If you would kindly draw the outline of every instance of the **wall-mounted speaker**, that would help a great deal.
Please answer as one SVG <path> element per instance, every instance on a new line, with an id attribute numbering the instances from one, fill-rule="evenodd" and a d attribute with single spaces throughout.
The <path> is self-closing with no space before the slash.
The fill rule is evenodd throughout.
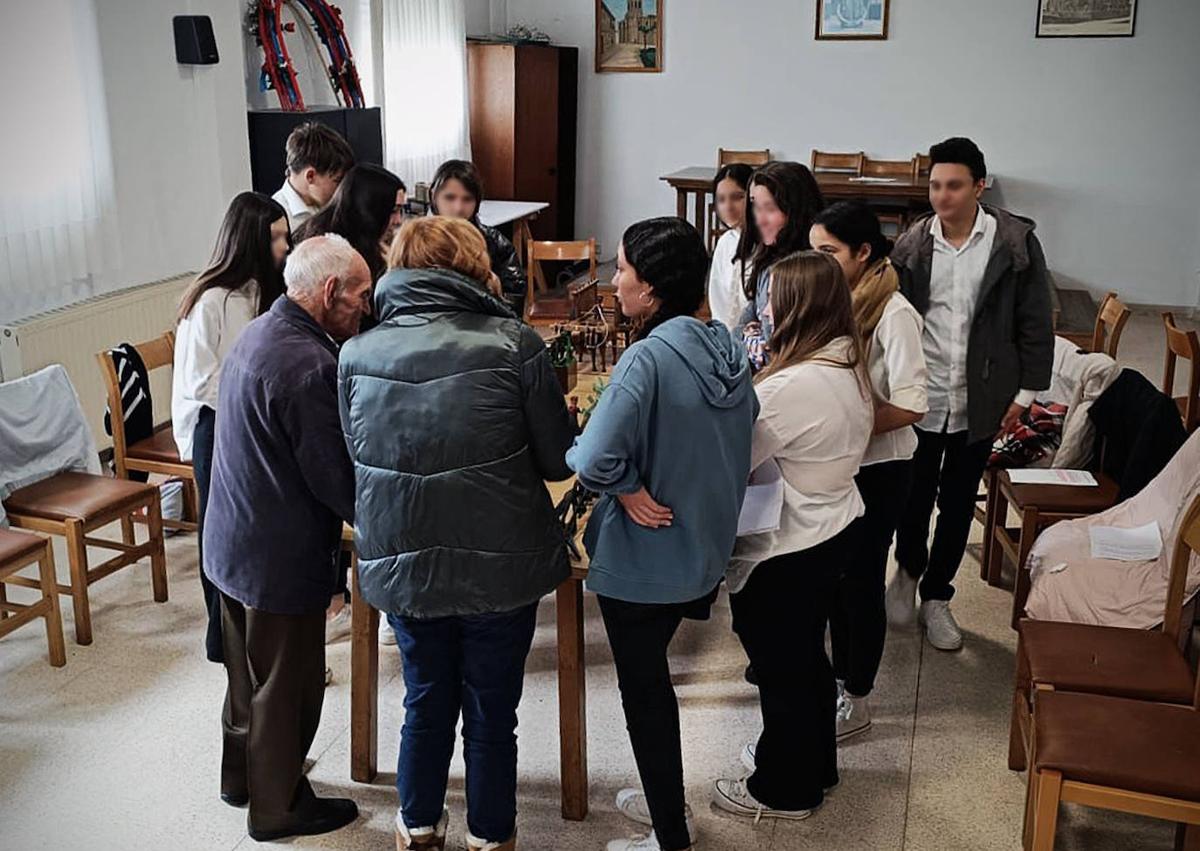
<path id="1" fill-rule="evenodd" d="M 205 65 L 216 64 L 219 60 L 211 19 L 205 15 L 182 15 L 173 18 L 176 59 L 179 64 Z"/>

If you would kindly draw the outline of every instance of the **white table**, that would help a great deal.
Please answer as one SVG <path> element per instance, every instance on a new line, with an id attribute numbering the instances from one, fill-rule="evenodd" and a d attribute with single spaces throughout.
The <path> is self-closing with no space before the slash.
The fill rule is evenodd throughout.
<path id="1" fill-rule="evenodd" d="M 528 223 L 549 206 L 548 202 L 483 200 L 480 205 L 478 213 L 479 221 L 483 224 L 494 227 L 512 223 L 513 241 L 519 261 L 529 270 L 528 243 L 533 239 Z M 532 270 L 536 283 L 541 290 L 547 289 L 539 266 L 534 266 Z"/>

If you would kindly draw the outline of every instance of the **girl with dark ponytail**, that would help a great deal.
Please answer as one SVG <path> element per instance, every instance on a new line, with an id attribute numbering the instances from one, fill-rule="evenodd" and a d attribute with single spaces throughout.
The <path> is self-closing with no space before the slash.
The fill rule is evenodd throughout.
<path id="1" fill-rule="evenodd" d="M 587 586 L 596 593 L 612 649 L 627 724 L 644 792 L 632 788 L 619 793 L 616 806 L 627 816 L 652 827 L 660 850 L 679 851 L 692 847 L 684 795 L 678 705 L 669 677 L 667 654 L 671 638 L 684 618 L 706 619 L 735 540 L 739 512 L 750 470 L 750 443 L 756 407 L 749 366 L 742 348 L 720 322 L 703 323 L 695 317 L 704 300 L 708 262 L 703 240 L 692 226 L 679 218 L 659 218 L 633 224 L 620 240 L 614 284 L 623 313 L 638 323 L 637 341 L 624 353 L 585 430 L 566 457 L 582 485 L 601 494 L 583 538 L 591 559 Z M 617 840 L 608 849 L 652 847 Z"/>

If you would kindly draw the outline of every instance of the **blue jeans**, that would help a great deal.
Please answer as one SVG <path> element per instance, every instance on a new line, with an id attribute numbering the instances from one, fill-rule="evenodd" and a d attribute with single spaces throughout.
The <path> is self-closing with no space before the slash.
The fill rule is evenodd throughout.
<path id="1" fill-rule="evenodd" d="M 426 619 L 387 615 L 402 655 L 406 713 L 401 735 L 397 772 L 397 785 L 403 821 L 409 829 L 436 825 L 443 810 L 458 718 L 462 714 L 466 774 L 467 824 L 472 836 L 490 842 L 505 842 L 514 835 L 516 824 L 517 751 L 516 740 L 517 709 L 522 693 L 525 663 L 536 627 L 536 603 L 511 612 Z"/>

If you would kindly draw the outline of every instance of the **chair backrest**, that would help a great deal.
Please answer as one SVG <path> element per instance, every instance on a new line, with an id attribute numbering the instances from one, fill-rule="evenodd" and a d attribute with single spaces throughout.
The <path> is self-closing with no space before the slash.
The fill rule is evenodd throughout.
<path id="1" fill-rule="evenodd" d="M 1098 310 L 1091 348 L 1092 352 L 1103 353 L 1115 359 L 1122 331 L 1131 314 L 1131 310 L 1120 300 L 1115 292 L 1108 292 L 1101 302 Z"/>
<path id="2" fill-rule="evenodd" d="M 846 153 L 826 152 L 813 149 L 810 164 L 813 172 L 832 172 L 849 173 L 861 177 L 865 156 L 863 151 Z"/>
<path id="3" fill-rule="evenodd" d="M 1184 598 L 1192 553 L 1200 553 L 1200 493 L 1193 497 L 1179 525 L 1176 539 L 1173 546 L 1168 581 L 1167 595 L 1164 613 L 1163 630 L 1172 640 L 1178 643 L 1183 625 Z"/>
<path id="4" fill-rule="evenodd" d="M 121 390 L 113 359 L 107 349 L 95 355 L 106 386 L 113 442 L 114 462 L 118 477 L 125 478 L 127 474 L 126 459 L 127 446 L 124 428 L 124 415 Z M 133 345 L 148 372 L 152 372 L 156 369 L 173 365 L 175 335 L 173 331 L 167 331 L 159 337 Z"/>
<path id="5" fill-rule="evenodd" d="M 861 170 L 861 176 L 901 178 L 915 181 L 916 173 L 916 159 L 899 161 L 895 160 L 879 160 L 864 157 Z"/>
<path id="6" fill-rule="evenodd" d="M 753 166 L 760 166 L 770 161 L 770 149 L 754 150 L 733 150 L 718 148 L 717 168 L 736 163 L 741 163 Z"/>
<path id="7" fill-rule="evenodd" d="M 912 158 L 915 165 L 915 176 L 918 178 L 929 176 L 931 169 L 931 155 L 918 153 Z"/>
<path id="8" fill-rule="evenodd" d="M 1200 338 L 1196 331 L 1184 331 L 1177 326 L 1172 313 L 1165 311 L 1162 315 L 1166 333 L 1166 358 L 1162 390 L 1169 396 L 1174 396 L 1174 384 L 1176 360 L 1180 357 L 1191 361 L 1187 392 L 1181 413 L 1185 429 L 1189 433 L 1195 430 L 1200 420 Z"/>
<path id="9" fill-rule="evenodd" d="M 588 282 L 597 279 L 597 263 L 596 242 L 593 237 L 587 240 L 573 241 L 543 241 L 529 240 L 527 246 L 527 288 L 525 308 L 527 317 L 536 297 L 535 276 L 535 264 L 541 261 L 554 261 L 565 262 L 583 260 L 589 260 Z"/>

